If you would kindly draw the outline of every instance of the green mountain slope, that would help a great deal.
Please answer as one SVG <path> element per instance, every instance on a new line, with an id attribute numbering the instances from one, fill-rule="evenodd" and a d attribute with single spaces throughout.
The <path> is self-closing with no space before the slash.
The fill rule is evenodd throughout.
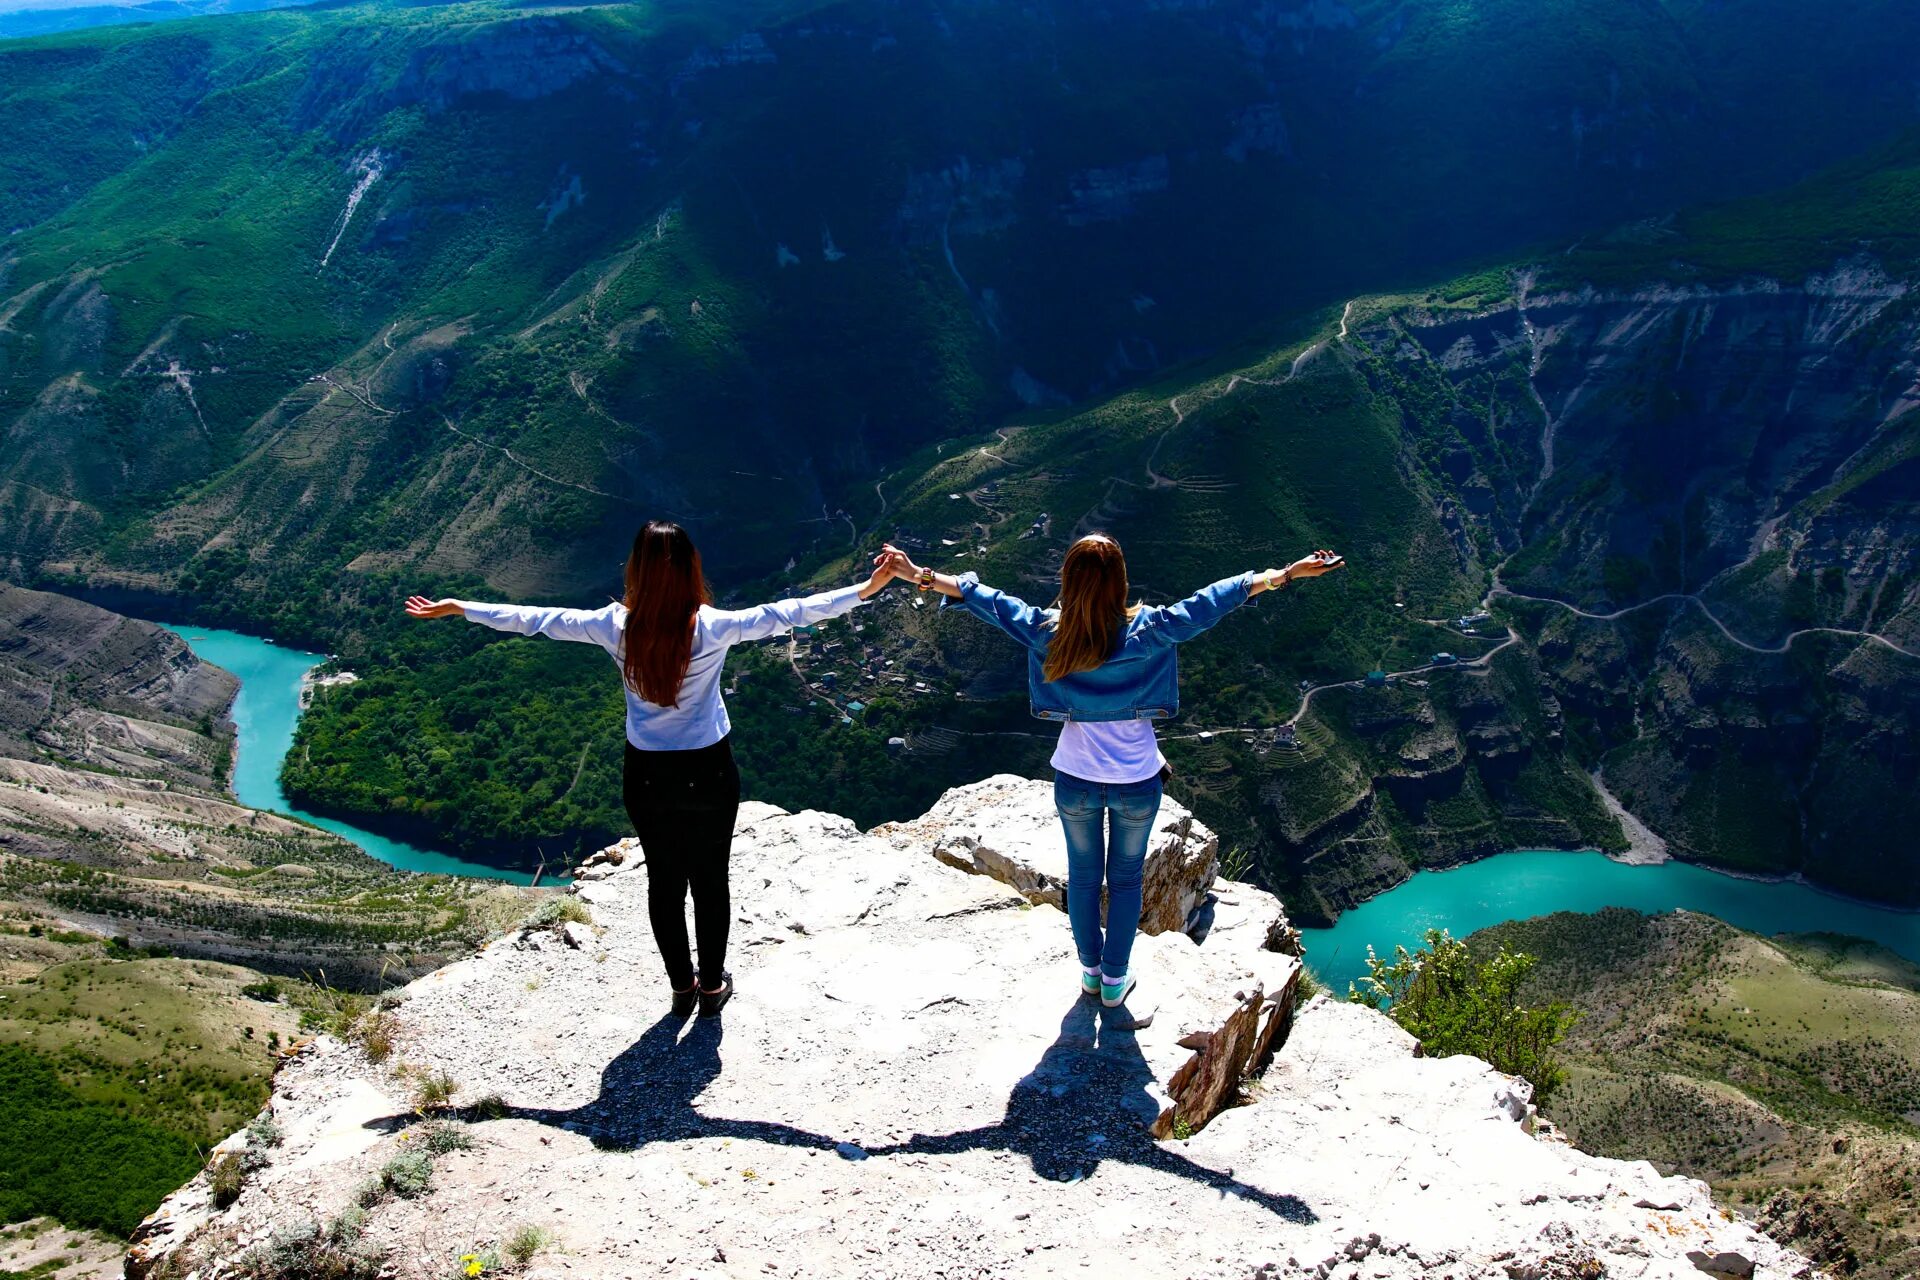
<path id="1" fill-rule="evenodd" d="M 1808 637 L 1777 658 L 1732 645 L 1688 601 L 1586 623 L 1553 606 L 1494 601 L 1523 635 L 1483 667 L 1316 695 L 1292 745 L 1272 732 L 1296 713 L 1299 686 L 1494 647 L 1441 625 L 1500 585 L 1601 613 L 1694 593 L 1740 638 L 1770 648 L 1802 621 L 1900 636 L 1912 625 L 1911 431 L 1902 417 L 1911 152 L 1910 6 L 1854 0 L 1810 21 L 1797 5 L 1355 2 L 1351 4 L 1036 5 L 644 4 L 570 9 L 354 4 L 0 44 L 0 184 L 11 232 L 0 265 L 0 568 L 152 613 L 271 630 L 387 667 L 313 717 L 289 781 L 305 799 L 507 857 L 617 829 L 611 750 L 594 745 L 618 695 L 595 656 L 494 653 L 474 634 L 401 632 L 390 611 L 407 588 L 597 602 L 638 518 L 665 513 L 693 525 L 717 577 L 740 592 L 812 581 L 882 534 L 917 539 L 1037 594 L 1069 534 L 1097 524 L 1121 535 L 1152 598 L 1315 544 L 1341 545 L 1354 569 L 1248 615 L 1190 655 L 1182 786 L 1261 874 L 1322 915 L 1424 866 L 1519 844 L 1620 844 L 1588 773 L 1597 767 L 1683 853 L 1898 896 L 1884 846 L 1912 795 L 1901 668 L 1843 636 Z M 914 644 L 849 725 L 766 654 L 740 694 L 758 794 L 885 818 L 968 771 L 1043 761 L 1002 655 L 958 624 L 908 612 L 794 655 L 800 669 L 856 688 L 855 646 Z M 1777 199 L 1672 212 L 1766 190 L 1869 147 L 1892 146 Z M 1430 292 L 1392 293 L 1473 261 L 1508 264 Z"/>
<path id="2" fill-rule="evenodd" d="M 874 468 L 1028 401 L 1093 396 L 1332 299 L 1471 255 L 1789 177 L 1912 119 L 1895 47 L 1909 9 L 1861 3 L 1813 33 L 1783 7 L 1735 20 L 1714 6 L 1450 5 L 1430 3 L 1083 10 L 1080 6 L 638 5 L 545 12 L 493 5 L 332 7 L 5 44 L 0 175 L 16 234 L 0 261 L 8 449 L 3 530 L 12 570 L 76 562 L 128 582 L 201 592 L 228 571 L 211 553 L 234 541 L 276 549 L 245 572 L 249 611 L 299 628 L 305 567 L 421 563 L 520 590 L 598 585 L 607 533 L 661 509 L 704 524 L 718 565 L 763 572 L 865 516 Z"/>
<path id="3" fill-rule="evenodd" d="M 1868 944 L 1813 934 L 1760 938 L 1703 916 L 1677 913 L 1649 918 L 1615 908 L 1590 916 L 1560 913 L 1476 933 L 1470 944 L 1490 952 L 1502 943 L 1541 958 L 1530 984 L 1532 997 L 1566 1000 L 1583 1014 L 1562 1050 L 1570 1077 L 1546 1107 L 1549 1118 L 1583 1151 L 1651 1159 L 1659 1169 L 1704 1178 L 1722 1199 L 1756 1214 L 1767 1230 L 1836 1274 L 1891 1280 L 1911 1274 L 1920 1254 L 1912 1173 L 1920 1147 L 1920 1078 L 1913 1067 L 1920 1030 L 1920 975 L 1910 963 Z"/>

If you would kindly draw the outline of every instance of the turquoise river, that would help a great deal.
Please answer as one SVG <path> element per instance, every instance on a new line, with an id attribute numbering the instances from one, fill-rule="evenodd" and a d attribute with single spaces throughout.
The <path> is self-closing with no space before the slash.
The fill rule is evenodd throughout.
<path id="1" fill-rule="evenodd" d="M 1736 877 L 1680 862 L 1627 866 L 1596 852 L 1519 852 L 1504 854 L 1443 871 L 1425 872 L 1343 914 L 1332 928 L 1302 930 L 1309 964 L 1337 995 L 1364 974 L 1367 946 L 1388 957 L 1396 945 L 1419 946 L 1429 928 L 1445 928 L 1457 938 L 1490 925 L 1560 911 L 1590 912 L 1614 905 L 1652 914 L 1681 909 L 1712 915 L 1741 928 L 1767 935 L 1788 932 L 1829 932 L 1866 938 L 1920 963 L 1920 913 L 1902 912 L 1832 895 L 1795 881 L 1769 881 Z"/>
<path id="2" fill-rule="evenodd" d="M 1615 905 L 1652 913 L 1682 908 L 1713 915 L 1758 933 L 1825 931 L 1864 937 L 1920 962 L 1920 916 L 1835 897 L 1800 883 L 1745 880 L 1677 862 L 1648 866 L 1621 865 L 1597 853 L 1522 852 L 1504 854 L 1446 871 L 1426 872 L 1348 912 L 1332 928 L 1304 930 L 1309 962 L 1336 993 L 1364 973 L 1367 946 L 1389 955 L 1396 945 L 1417 946 L 1429 927 L 1446 928 L 1457 937 L 1502 921 L 1563 910 L 1590 911 Z M 291 807 L 279 783 L 279 768 L 294 738 L 302 679 L 323 657 L 234 632 L 176 627 L 197 655 L 235 674 L 242 684 L 232 712 L 239 736 L 233 783 L 238 800 L 250 806 L 288 813 L 343 836 L 384 862 L 406 870 L 499 878 L 525 884 L 530 877 L 426 850 Z"/>
<path id="3" fill-rule="evenodd" d="M 408 871 L 492 878 L 523 884 L 531 882 L 531 873 L 504 870 L 418 847 L 361 829 L 345 822 L 300 810 L 289 803 L 279 781 L 281 764 L 291 746 L 300 712 L 300 691 L 304 675 L 323 660 L 323 655 L 280 646 L 257 637 L 214 629 L 169 627 L 185 640 L 197 656 L 232 673 L 242 684 L 230 713 L 239 735 L 231 785 L 239 802 L 251 807 L 288 814 L 346 838 L 379 860 Z"/>

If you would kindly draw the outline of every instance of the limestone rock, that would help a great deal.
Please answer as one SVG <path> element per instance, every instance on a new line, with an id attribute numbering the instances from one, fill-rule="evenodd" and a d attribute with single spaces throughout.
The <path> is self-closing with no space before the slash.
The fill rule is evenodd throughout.
<path id="1" fill-rule="evenodd" d="M 1048 783 L 1009 775 L 999 775 L 951 790 L 922 818 L 877 828 L 875 833 L 902 849 L 926 849 L 943 862 L 969 872 L 989 876 L 1020 891 L 1030 902 L 1063 908 L 1068 866 L 1065 842 Z M 1184 932 L 1206 902 L 1219 870 L 1219 838 L 1170 796 L 1163 800 L 1151 835 L 1144 873 L 1143 934 Z"/>
<path id="2" fill-rule="evenodd" d="M 584 1279 L 716 1277 L 1161 1276 L 1206 1280 L 1614 1275 L 1692 1276 L 1687 1249 L 1754 1259 L 1756 1280 L 1787 1280 L 1805 1261 L 1717 1211 L 1704 1185 L 1534 1139 L 1515 1117 L 1530 1101 L 1525 1086 L 1472 1058 L 1414 1059 L 1411 1038 L 1380 1013 L 1319 998 L 1290 1020 L 1284 1014 L 1299 962 L 1264 947 L 1256 913 L 1196 939 L 1174 930 L 1139 939 L 1133 967 L 1162 1015 L 1145 1029 L 1083 997 L 1063 913 L 932 857 L 927 842 L 863 834 L 841 817 L 743 806 L 733 853 L 735 998 L 720 1019 L 673 1019 L 648 920 L 639 859 L 575 891 L 594 902 L 594 948 L 493 946 L 413 982 L 391 1011 L 392 1057 L 375 1065 L 357 1047 L 323 1036 L 281 1066 L 269 1106 L 285 1137 L 229 1208 L 212 1209 L 204 1173 L 142 1225 L 129 1270 L 234 1275 L 247 1249 L 291 1231 L 339 1222 L 399 1280 L 439 1280 L 463 1253 L 498 1246 L 523 1226 L 551 1229 L 560 1243 L 528 1272 Z M 422 1149 L 400 1064 L 455 1079 L 473 1145 L 437 1156 L 429 1191 L 341 1219 L 358 1186 L 401 1152 Z M 1150 1128 L 1168 1110 L 1271 1051 L 1273 1061 L 1256 1089 L 1213 1088 L 1229 1105 L 1187 1141 L 1157 1142 Z M 1259 901 L 1228 882 L 1221 899 Z"/>

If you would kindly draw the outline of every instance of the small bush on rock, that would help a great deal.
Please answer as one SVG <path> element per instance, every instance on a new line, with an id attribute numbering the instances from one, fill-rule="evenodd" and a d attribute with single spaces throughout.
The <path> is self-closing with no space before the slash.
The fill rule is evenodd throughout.
<path id="1" fill-rule="evenodd" d="M 1536 1099 L 1545 1099 L 1566 1077 L 1553 1051 L 1579 1016 L 1559 1001 L 1537 1009 L 1521 1005 L 1517 992 L 1536 962 L 1533 956 L 1505 949 L 1483 964 L 1475 962 L 1465 942 L 1437 929 L 1428 931 L 1424 948 L 1412 953 L 1399 946 L 1392 962 L 1368 952 L 1369 975 L 1360 987 L 1350 987 L 1348 1000 L 1384 1010 L 1420 1042 L 1424 1053 L 1432 1058 L 1468 1054 L 1484 1059 L 1500 1071 L 1526 1078 L 1534 1087 Z"/>
<path id="2" fill-rule="evenodd" d="M 243 1191 L 249 1171 L 245 1162 L 234 1152 L 224 1152 L 215 1157 L 208 1168 L 208 1172 L 213 1202 L 216 1208 L 224 1209 L 234 1203 Z"/>
<path id="3" fill-rule="evenodd" d="M 249 1145 L 265 1149 L 278 1148 L 284 1141 L 284 1131 L 269 1112 L 263 1112 L 248 1125 Z"/>
<path id="4" fill-rule="evenodd" d="M 316 1222 L 277 1232 L 269 1241 L 241 1257 L 237 1274 L 249 1280 L 378 1280 L 384 1270 L 384 1252 L 357 1243 L 337 1240 L 331 1227 L 324 1230 Z"/>
<path id="5" fill-rule="evenodd" d="M 327 1226 L 326 1239 L 330 1244 L 341 1246 L 355 1244 L 364 1233 L 367 1216 L 366 1210 L 356 1204 L 348 1207 Z"/>
<path id="6" fill-rule="evenodd" d="M 469 1109 L 469 1114 L 483 1120 L 498 1120 L 510 1114 L 511 1107 L 499 1093 L 489 1093 L 476 1101 Z"/>
<path id="7" fill-rule="evenodd" d="M 432 1155 L 437 1156 L 453 1151 L 470 1149 L 473 1145 L 473 1138 L 466 1125 L 456 1120 L 440 1119 L 421 1124 L 414 1131 L 422 1148 Z"/>
<path id="8" fill-rule="evenodd" d="M 593 918 L 587 905 L 571 894 L 562 894 L 549 898 L 524 917 L 519 927 L 523 929 L 557 929 L 565 923 L 572 922 L 587 925 L 593 924 Z"/>
<path id="9" fill-rule="evenodd" d="M 414 1105 L 416 1112 L 422 1115 L 448 1107 L 459 1090 L 459 1083 L 444 1071 L 427 1071 L 420 1074 L 414 1085 Z"/>
<path id="10" fill-rule="evenodd" d="M 368 1012 L 353 1022 L 347 1031 L 347 1038 L 360 1046 L 370 1060 L 376 1064 L 385 1062 L 391 1055 L 393 1046 L 394 1020 L 388 1010 L 376 1008 Z"/>
<path id="11" fill-rule="evenodd" d="M 476 1280 L 487 1275 L 499 1273 L 501 1260 L 495 1251 L 488 1249 L 464 1253 L 458 1258 L 456 1275 L 466 1280 Z"/>
<path id="12" fill-rule="evenodd" d="M 432 1159 L 425 1151 L 409 1151 L 393 1157 L 381 1170 L 381 1182 L 390 1193 L 406 1199 L 416 1198 L 430 1189 L 432 1174 Z"/>

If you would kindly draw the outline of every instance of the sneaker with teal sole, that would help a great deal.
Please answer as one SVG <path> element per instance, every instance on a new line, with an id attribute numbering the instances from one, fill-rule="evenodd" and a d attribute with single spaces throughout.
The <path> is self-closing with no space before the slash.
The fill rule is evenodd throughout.
<path id="1" fill-rule="evenodd" d="M 1104 1007 L 1113 1008 L 1122 1005 L 1137 987 L 1137 979 L 1129 973 L 1114 981 L 1110 981 L 1102 974 L 1099 993 Z"/>

